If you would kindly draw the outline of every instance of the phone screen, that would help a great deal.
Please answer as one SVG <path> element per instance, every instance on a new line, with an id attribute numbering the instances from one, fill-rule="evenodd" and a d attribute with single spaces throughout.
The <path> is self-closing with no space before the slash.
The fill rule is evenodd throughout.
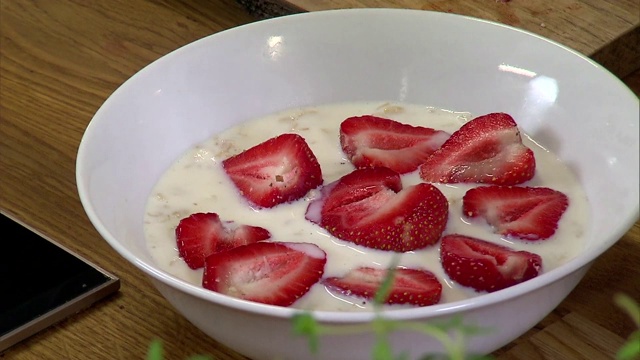
<path id="1" fill-rule="evenodd" d="M 4 234 L 1 242 L 2 256 L 0 263 L 0 288 L 3 292 L 0 296 L 0 351 L 77 312 L 119 289 L 119 281 L 116 277 L 41 235 L 3 213 L 0 213 L 0 223 Z"/>

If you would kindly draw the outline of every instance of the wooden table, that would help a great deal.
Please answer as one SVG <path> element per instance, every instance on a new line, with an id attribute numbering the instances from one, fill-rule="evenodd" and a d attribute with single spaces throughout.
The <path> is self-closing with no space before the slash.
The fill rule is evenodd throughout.
<path id="1" fill-rule="evenodd" d="M 143 274 L 113 251 L 92 227 L 81 206 L 75 185 L 75 156 L 83 131 L 97 109 L 120 84 L 144 66 L 178 47 L 210 34 L 258 19 L 232 0 L 113 0 L 105 1 L 65 0 L 1 0 L 0 6 L 0 207 L 120 277 L 123 283 L 119 293 L 0 354 L 0 359 L 144 359 L 149 342 L 156 337 L 165 341 L 166 359 L 184 359 L 193 354 L 207 354 L 219 359 L 245 359 L 206 336 L 177 313 L 160 295 Z M 640 300 L 640 224 L 636 224 L 628 233 L 596 262 L 583 281 L 563 303 L 532 330 L 494 354 L 499 359 L 539 359 L 555 350 L 550 359 L 578 359 L 581 351 L 588 351 L 590 359 L 608 358 L 633 329 L 630 319 L 612 304 L 612 294 L 622 291 Z M 640 94 L 640 70 L 623 78 L 636 92 Z M 457 0 L 449 4 L 473 3 Z M 584 21 L 576 16 L 567 21 Z M 8 234 L 2 234 L 3 241 L 9 241 Z M 599 28 L 593 27 L 594 34 L 599 34 Z"/>

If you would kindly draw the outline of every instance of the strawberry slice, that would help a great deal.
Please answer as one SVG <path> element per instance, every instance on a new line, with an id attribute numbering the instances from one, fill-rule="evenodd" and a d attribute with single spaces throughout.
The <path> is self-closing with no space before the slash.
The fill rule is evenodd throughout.
<path id="1" fill-rule="evenodd" d="M 368 169 L 357 169 L 338 180 L 328 194 L 310 204 L 305 218 L 319 225 L 338 238 L 366 247 L 383 250 L 401 252 L 416 250 L 437 243 L 446 225 L 448 217 L 448 200 L 434 185 L 422 183 L 403 189 L 398 174 L 387 168 L 370 168 Z M 320 201 L 321 207 L 319 219 L 317 217 L 317 206 L 316 201 Z"/>
<path id="2" fill-rule="evenodd" d="M 197 269 L 203 267 L 207 256 L 213 253 L 226 250 L 234 247 L 267 239 L 272 235 L 267 230 L 261 227 L 246 225 L 240 225 L 230 221 L 222 222 L 217 213 L 195 213 L 181 220 L 175 230 L 179 254 L 190 268 Z"/>
<path id="3" fill-rule="evenodd" d="M 203 279 L 203 287 L 227 295 L 246 300 L 281 306 L 289 306 L 309 291 L 310 287 L 319 281 L 323 274 L 326 261 L 326 253 L 315 245 L 307 243 L 257 242 L 212 254 L 206 258 Z"/>
<path id="4" fill-rule="evenodd" d="M 535 172 L 535 160 L 533 151 L 524 145 L 516 123 L 510 115 L 503 113 L 491 113 L 474 119 L 465 124 L 456 132 L 420 166 L 420 177 L 427 182 L 454 183 L 468 182 L 485 183 L 500 185 L 513 185 L 522 183 L 531 179 Z"/>
<path id="5" fill-rule="evenodd" d="M 323 180 L 320 166 L 317 159 L 302 136 L 295 134 L 282 134 L 246 150 L 223 161 L 222 165 L 227 174 L 243 196 L 252 203 L 260 207 L 270 208 L 279 204 L 296 200 L 302 197 L 310 190 L 322 184 Z"/>
<path id="6" fill-rule="evenodd" d="M 428 156 L 441 146 L 450 135 L 446 132 L 429 128 L 409 125 L 394 120 L 368 115 L 348 118 L 341 123 L 340 130 L 340 142 L 343 150 L 350 160 L 357 168 L 378 167 L 387 167 L 401 174 L 416 170 L 420 164 L 424 162 Z"/>
<path id="7" fill-rule="evenodd" d="M 442 286 L 434 274 L 426 270 L 420 269 L 396 268 L 392 284 L 388 295 L 385 301 L 388 304 L 409 304 L 419 306 L 426 306 L 435 304 L 440 301 L 442 290 Z M 349 296 L 351 295 L 371 300 L 375 297 L 376 293 L 381 286 L 387 274 L 387 269 L 377 269 L 369 267 L 360 267 L 349 271 L 344 277 L 333 277 L 327 278 L 322 281 L 325 286 L 332 291 Z"/>
<path id="8" fill-rule="evenodd" d="M 515 251 L 510 248 L 479 239 L 457 234 L 443 236 L 440 251 L 441 263 L 446 274 L 454 281 L 464 286 L 471 287 L 478 291 L 493 292 L 525 281 L 535 277 L 540 273 L 542 266 L 542 260 L 539 255 L 524 251 Z"/>
<path id="9" fill-rule="evenodd" d="M 367 168 L 358 170 L 344 176 L 336 182 L 336 186 L 330 192 L 331 196 L 326 201 L 324 207 L 324 211 L 330 211 L 335 208 L 346 203 L 356 202 L 372 195 L 382 190 L 389 189 L 395 192 L 402 191 L 402 183 L 400 174 L 388 168 L 380 167 L 382 168 Z"/>
<path id="10" fill-rule="evenodd" d="M 502 235 L 529 240 L 540 240 L 550 238 L 557 229 L 559 220 L 567 208 L 569 203 L 568 197 L 564 193 L 548 188 L 540 187 L 481 186 L 467 191 L 463 199 L 463 214 L 469 218 L 479 217 L 483 218 L 494 228 L 494 232 Z"/>
<path id="11" fill-rule="evenodd" d="M 402 190 L 402 183 L 400 174 L 388 168 L 381 167 L 379 168 L 364 168 L 346 175 L 335 181 L 320 188 L 320 196 L 310 202 L 305 215 L 306 219 L 316 224 L 321 225 L 321 213 L 330 211 L 335 208 L 344 204 L 361 200 L 385 189 L 390 189 L 395 192 Z"/>

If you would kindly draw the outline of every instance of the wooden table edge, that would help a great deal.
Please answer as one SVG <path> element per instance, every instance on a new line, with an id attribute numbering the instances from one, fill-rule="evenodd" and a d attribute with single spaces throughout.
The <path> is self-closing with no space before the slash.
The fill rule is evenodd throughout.
<path id="1" fill-rule="evenodd" d="M 633 27 L 599 48 L 590 54 L 584 54 L 604 67 L 614 75 L 620 78 L 622 78 L 640 69 L 640 22 Z M 309 12 L 309 11 L 284 0 L 236 0 L 237 3 L 244 7 L 247 11 L 261 20 L 277 17 Z"/>

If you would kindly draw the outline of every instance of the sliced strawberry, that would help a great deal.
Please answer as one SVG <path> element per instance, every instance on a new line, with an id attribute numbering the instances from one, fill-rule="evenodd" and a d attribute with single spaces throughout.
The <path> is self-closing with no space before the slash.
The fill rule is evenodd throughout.
<path id="1" fill-rule="evenodd" d="M 314 219 L 308 212 L 306 216 L 336 237 L 363 246 L 383 250 L 401 252 L 416 250 L 437 243 L 446 225 L 448 217 L 448 201 L 439 189 L 430 184 L 422 183 L 403 189 L 398 174 L 387 168 L 371 168 L 369 169 L 357 169 L 341 178 L 333 187 L 329 194 L 319 200 L 323 204 L 320 213 L 320 219 Z M 316 205 L 312 203 L 308 209 Z"/>
<path id="2" fill-rule="evenodd" d="M 324 211 L 329 211 L 346 203 L 356 202 L 372 195 L 382 190 L 391 190 L 394 192 L 398 192 L 402 190 L 402 184 L 400 175 L 396 172 L 388 168 L 381 167 L 379 168 L 370 168 L 354 171 L 344 176 L 336 182 L 336 186 L 331 190 L 330 195 L 324 205 Z"/>
<path id="3" fill-rule="evenodd" d="M 531 179 L 535 172 L 535 160 L 533 151 L 523 144 L 519 130 L 516 123 L 510 115 L 503 113 L 493 113 L 475 118 L 464 125 L 456 132 L 420 166 L 420 177 L 427 182 L 454 183 L 468 182 L 485 183 L 500 185 L 513 185 L 522 183 Z"/>
<path id="4" fill-rule="evenodd" d="M 269 208 L 279 204 L 296 200 L 302 197 L 310 190 L 322 184 L 323 180 L 320 166 L 315 156 L 302 136 L 295 134 L 284 134 L 268 140 L 229 158 L 222 162 L 223 168 L 244 197 L 257 206 Z"/>
<path id="5" fill-rule="evenodd" d="M 569 203 L 568 197 L 561 192 L 549 188 L 538 187 L 484 186 L 468 190 L 463 199 L 463 214 L 469 218 L 478 217 L 484 218 L 493 228 L 496 233 L 528 240 L 539 240 L 551 237 L 557 229 L 559 220 L 567 208 Z"/>
<path id="6" fill-rule="evenodd" d="M 385 302 L 388 304 L 409 304 L 419 306 L 426 306 L 435 304 L 440 301 L 442 290 L 442 286 L 434 274 L 426 270 L 420 269 L 397 268 L 394 273 L 393 282 Z M 322 281 L 327 288 L 335 292 L 350 296 L 355 296 L 367 299 L 373 299 L 380 288 L 387 273 L 387 269 L 378 269 L 367 267 L 362 267 L 351 270 L 343 277 L 333 277 L 327 278 Z"/>
<path id="7" fill-rule="evenodd" d="M 222 222 L 217 213 L 195 213 L 181 220 L 175 230 L 179 254 L 191 269 L 197 269 L 204 266 L 205 258 L 210 254 L 246 244 L 268 239 L 272 235 L 265 229 L 260 227 L 245 225 L 239 225 L 231 221 Z"/>
<path id="8" fill-rule="evenodd" d="M 402 190 L 402 183 L 400 174 L 388 168 L 381 167 L 377 168 L 367 168 L 354 171 L 331 183 L 321 187 L 319 197 L 310 202 L 307 211 L 305 215 L 306 219 L 320 225 L 322 212 L 328 212 L 337 207 L 347 203 L 355 202 L 370 196 L 382 190 L 389 189 L 395 192 Z"/>
<path id="9" fill-rule="evenodd" d="M 471 287 L 478 291 L 493 292 L 525 281 L 535 277 L 540 273 L 542 266 L 542 260 L 539 255 L 524 251 L 516 251 L 505 246 L 495 244 L 476 238 L 455 234 L 443 236 L 440 251 L 441 263 L 446 274 L 454 281 L 464 286 Z"/>
<path id="10" fill-rule="evenodd" d="M 314 244 L 303 243 L 257 242 L 214 254 L 206 258 L 203 280 L 203 287 L 227 295 L 242 299 L 268 304 L 282 306 L 289 306 L 309 291 L 310 287 L 319 281 L 323 274 L 326 261 L 326 253 Z"/>
<path id="11" fill-rule="evenodd" d="M 404 124 L 394 120 L 368 115 L 348 118 L 341 123 L 340 130 L 340 142 L 343 150 L 350 160 L 357 168 L 378 167 L 387 167 L 401 174 L 416 170 L 420 164 L 424 162 L 430 154 L 440 147 L 449 136 L 446 132 L 429 128 Z"/>

